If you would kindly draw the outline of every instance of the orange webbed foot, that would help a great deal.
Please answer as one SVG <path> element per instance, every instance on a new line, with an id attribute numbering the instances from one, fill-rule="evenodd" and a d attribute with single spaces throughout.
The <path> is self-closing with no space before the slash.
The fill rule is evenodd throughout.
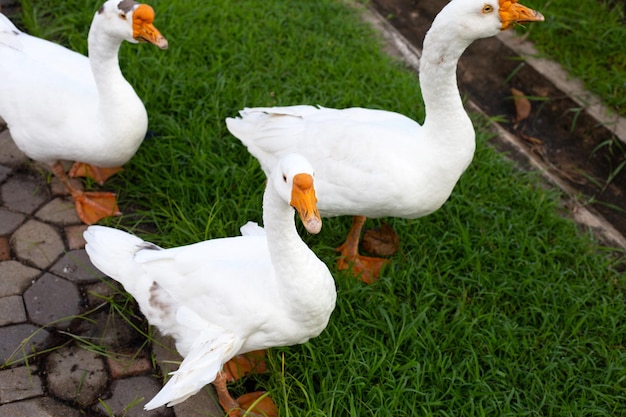
<path id="1" fill-rule="evenodd" d="M 391 256 L 397 252 L 399 247 L 399 236 L 391 226 L 383 221 L 379 227 L 373 228 L 365 231 L 361 240 L 361 247 L 365 252 L 378 257 L 387 257 Z"/>
<path id="2" fill-rule="evenodd" d="M 93 224 L 103 218 L 113 216 L 121 215 L 116 201 L 116 197 L 114 193 L 106 192 L 85 192 L 73 185 L 65 173 L 63 166 L 59 161 L 51 165 L 51 169 L 53 173 L 64 185 L 74 200 L 75 208 L 80 219 L 86 224 Z"/>
<path id="3" fill-rule="evenodd" d="M 278 410 L 273 401 L 265 391 L 258 391 L 256 392 L 248 393 L 239 397 L 235 400 L 243 410 L 239 410 L 239 415 L 243 415 L 247 409 L 248 413 L 247 416 L 272 417 L 278 417 Z"/>
<path id="4" fill-rule="evenodd" d="M 370 284 L 378 280 L 382 267 L 390 262 L 388 259 L 363 256 L 358 254 L 355 256 L 348 257 L 342 256 L 337 260 L 337 268 L 340 270 L 344 270 L 351 269 L 355 276 L 366 284 Z"/>
<path id="5" fill-rule="evenodd" d="M 337 262 L 337 269 L 342 270 L 351 269 L 360 280 L 368 284 L 375 282 L 379 278 L 382 267 L 390 261 L 386 259 L 362 256 L 358 254 L 358 249 L 361 231 L 366 220 L 366 216 L 354 216 L 352 225 L 345 242 L 335 250 L 341 253 L 341 255 Z"/>
<path id="6" fill-rule="evenodd" d="M 83 192 L 78 194 L 73 195 L 76 210 L 79 217 L 85 224 L 93 224 L 106 217 L 117 216 L 121 215 L 116 201 L 116 197 L 114 193 L 106 192 Z"/>
<path id="7" fill-rule="evenodd" d="M 103 168 L 80 162 L 75 162 L 68 173 L 69 177 L 88 177 L 97 182 L 98 184 L 103 185 L 107 179 L 119 172 L 124 168 L 120 167 Z"/>

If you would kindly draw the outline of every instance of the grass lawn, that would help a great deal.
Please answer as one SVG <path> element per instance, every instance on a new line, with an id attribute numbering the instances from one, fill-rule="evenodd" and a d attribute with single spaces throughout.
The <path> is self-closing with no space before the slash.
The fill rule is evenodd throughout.
<path id="1" fill-rule="evenodd" d="M 270 391 L 283 416 L 618 416 L 626 411 L 626 280 L 618 270 L 620 261 L 564 216 L 557 191 L 545 190 L 538 175 L 521 172 L 490 147 L 485 121 L 474 118 L 479 131 L 476 158 L 441 211 L 419 220 L 387 219 L 400 235 L 401 249 L 378 283 L 367 287 L 334 269 L 334 247 L 342 242 L 352 219 L 326 218 L 320 235 L 304 237 L 335 274 L 339 301 L 328 328 L 317 338 L 304 345 L 270 350 L 271 375 L 258 377 L 255 383 Z M 120 66 L 148 107 L 151 133 L 123 173 L 105 185 L 117 192 L 125 216 L 108 222 L 166 247 L 235 234 L 247 220 L 261 221 L 261 199 L 265 178 L 257 163 L 225 128 L 224 119 L 245 106 L 319 104 L 329 107 L 360 106 L 393 110 L 423 121 L 423 110 L 416 75 L 380 52 L 380 40 L 359 19 L 358 13 L 339 0 L 155 0 L 156 25 L 171 44 L 166 52 L 147 45 L 122 47 Z M 83 0 L 66 0 L 61 8 L 56 1 L 38 1 L 36 11 L 26 7 L 25 19 L 29 31 L 52 37 L 85 52 L 87 30 L 97 3 Z M 534 4 L 550 20 L 555 0 L 547 11 Z"/>
<path id="2" fill-rule="evenodd" d="M 626 3 L 622 0 L 579 0 L 575 4 L 568 0 L 529 0 L 524 3 L 541 11 L 547 20 L 540 25 L 528 25 L 529 38 L 539 50 L 560 63 L 569 73 L 582 80 L 587 88 L 598 95 L 608 105 L 616 110 L 622 117 L 626 117 L 626 54 L 624 45 L 626 44 Z"/>

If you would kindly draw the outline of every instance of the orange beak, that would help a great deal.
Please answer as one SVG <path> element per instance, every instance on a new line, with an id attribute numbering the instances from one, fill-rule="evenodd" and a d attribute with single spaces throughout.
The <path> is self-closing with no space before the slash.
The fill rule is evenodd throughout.
<path id="1" fill-rule="evenodd" d="M 161 49 L 168 49 L 168 42 L 153 24 L 155 13 L 151 6 L 145 4 L 141 4 L 133 11 L 133 37 L 137 40 L 151 43 L 157 46 Z"/>
<path id="2" fill-rule="evenodd" d="M 499 0 L 500 7 L 499 8 L 499 12 L 502 23 L 501 30 L 506 30 L 512 27 L 516 24 L 545 21 L 544 16 L 539 12 L 517 3 L 517 0 Z"/>
<path id="3" fill-rule="evenodd" d="M 316 234 L 321 231 L 322 223 L 320 215 L 316 205 L 317 201 L 312 176 L 308 174 L 298 174 L 294 176 L 292 192 L 291 204 L 297 211 L 307 231 L 312 234 Z"/>

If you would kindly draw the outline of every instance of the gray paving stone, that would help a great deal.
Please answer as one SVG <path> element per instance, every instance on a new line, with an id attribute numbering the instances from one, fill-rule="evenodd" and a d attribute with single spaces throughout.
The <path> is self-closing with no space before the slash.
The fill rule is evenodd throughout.
<path id="1" fill-rule="evenodd" d="M 215 392 L 213 385 L 207 385 L 200 391 L 183 402 L 173 406 L 176 416 L 183 417 L 223 417 L 225 413 L 216 401 L 217 395 Z"/>
<path id="2" fill-rule="evenodd" d="M 50 341 L 49 332 L 31 324 L 18 324 L 16 325 L 0 327 L 0 364 L 16 364 L 23 363 L 25 357 L 42 350 L 48 347 Z"/>
<path id="3" fill-rule="evenodd" d="M 104 361 L 98 354 L 81 348 L 77 346 L 67 347 L 51 353 L 46 359 L 46 376 L 48 391 L 58 398 L 70 401 L 74 401 L 84 406 L 90 405 L 97 401 L 98 396 L 105 388 L 108 378 Z"/>
<path id="4" fill-rule="evenodd" d="M 87 326 L 81 326 L 76 332 L 88 338 L 98 345 L 108 347 L 123 348 L 133 345 L 139 333 L 117 312 L 113 313 L 103 312 L 99 312 L 94 314 L 90 315 L 90 319 L 94 320 L 94 322 L 89 322 Z"/>
<path id="5" fill-rule="evenodd" d="M 0 371 L 0 404 L 5 404 L 11 402 L 22 400 L 43 395 L 43 390 L 41 380 L 37 373 L 37 368 L 33 366 L 24 366 L 16 368 Z"/>
<path id="6" fill-rule="evenodd" d="M 114 381 L 111 386 L 111 397 L 105 400 L 100 400 L 112 411 L 115 416 L 136 417 L 158 417 L 173 416 L 173 411 L 169 408 L 164 406 L 149 411 L 143 410 L 143 406 L 161 389 L 161 384 L 155 379 L 148 376 L 139 376 Z M 99 404 L 97 407 L 100 412 L 106 413 L 106 409 L 103 404 Z"/>
<path id="7" fill-rule="evenodd" d="M 0 326 L 5 326 L 3 325 L 21 323 L 25 322 L 27 318 L 22 297 L 18 295 L 11 296 L 0 298 Z"/>
<path id="8" fill-rule="evenodd" d="M 65 249 L 63 241 L 58 231 L 51 226 L 36 220 L 30 220 L 18 228 L 18 229 L 12 236 L 11 240 L 17 259 L 31 263 L 37 267 L 43 269 L 47 268 L 58 259 Z"/>
<path id="9" fill-rule="evenodd" d="M 40 209 L 36 212 L 35 216 L 43 221 L 52 223 L 60 226 L 64 226 L 73 224 L 82 223 L 76 212 L 75 206 L 71 198 L 64 198 L 58 197 L 47 203 Z"/>
<path id="10" fill-rule="evenodd" d="M 5 206 L 14 211 L 27 214 L 31 214 L 45 202 L 49 197 L 49 188 L 45 185 L 41 179 L 26 175 L 15 175 L 7 180 L 0 188 L 0 193 Z"/>
<path id="11" fill-rule="evenodd" d="M 7 404 L 0 406 L 0 417 L 83 417 L 80 411 L 69 407 L 57 401 L 50 397 L 42 397 L 38 398 L 17 402 Z"/>
<path id="12" fill-rule="evenodd" d="M 50 273 L 46 273 L 40 278 L 25 292 L 23 296 L 29 319 L 35 323 L 45 327 L 53 326 L 57 328 L 63 328 L 67 327 L 75 316 L 81 313 L 81 305 L 82 299 L 77 287 L 73 284 L 57 276 Z"/>
<path id="13" fill-rule="evenodd" d="M 9 175 L 11 173 L 12 169 L 8 167 L 1 165 L 0 166 L 0 182 L 4 181 Z"/>
<path id="14" fill-rule="evenodd" d="M 9 260 L 0 262 L 0 297 L 4 297 L 12 295 L 21 295 L 42 273 L 40 270 L 26 266 L 14 260 Z"/>
<path id="15" fill-rule="evenodd" d="M 76 283 L 83 283 L 96 282 L 106 276 L 93 266 L 85 250 L 83 249 L 78 249 L 67 253 L 58 261 L 53 266 L 50 271 L 57 275 Z"/>
<path id="16" fill-rule="evenodd" d="M 11 167 L 15 167 L 23 164 L 28 161 L 28 157 L 16 146 L 10 134 L 9 130 L 5 130 L 0 133 L 0 164 L 5 165 Z"/>
<path id="17" fill-rule="evenodd" d="M 26 216 L 22 213 L 14 212 L 7 209 L 3 207 L 0 207 L 0 235 L 7 235 L 15 231 L 24 220 Z"/>
<path id="18" fill-rule="evenodd" d="M 87 306 L 90 310 L 103 303 L 106 303 L 108 298 L 112 298 L 117 292 L 123 291 L 121 284 L 118 283 L 110 279 L 104 279 L 96 283 L 85 286 L 85 290 L 87 301 Z"/>
<path id="19" fill-rule="evenodd" d="M 169 336 L 164 336 L 160 333 L 154 334 L 155 342 L 152 347 L 154 356 L 161 370 L 161 374 L 168 375 L 172 372 L 176 371 L 183 359 L 176 349 L 174 339 Z"/>

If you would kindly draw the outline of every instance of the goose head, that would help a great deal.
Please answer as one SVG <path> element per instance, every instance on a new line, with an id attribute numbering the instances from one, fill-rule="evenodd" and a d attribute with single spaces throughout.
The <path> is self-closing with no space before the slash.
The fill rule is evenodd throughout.
<path id="1" fill-rule="evenodd" d="M 107 0 L 96 13 L 93 24 L 98 25 L 104 29 L 101 29 L 111 37 L 120 40 L 125 40 L 131 43 L 148 42 L 157 46 L 161 49 L 168 49 L 168 42 L 153 24 L 155 13 L 153 8 L 146 4 L 141 4 L 131 0 Z"/>
<path id="2" fill-rule="evenodd" d="M 540 13 L 521 4 L 514 0 L 453 0 L 445 7 L 439 15 L 435 22 L 446 26 L 458 28 L 457 36 L 464 38 L 469 41 L 493 36 L 518 24 L 543 21 L 544 17 Z"/>
<path id="3" fill-rule="evenodd" d="M 270 179 L 271 183 L 273 187 L 281 198 L 297 211 L 303 224 L 309 233 L 316 234 L 320 232 L 322 226 L 321 217 L 317 208 L 317 200 L 314 185 L 314 171 L 310 163 L 302 156 L 298 154 L 290 154 L 281 158 Z"/>

